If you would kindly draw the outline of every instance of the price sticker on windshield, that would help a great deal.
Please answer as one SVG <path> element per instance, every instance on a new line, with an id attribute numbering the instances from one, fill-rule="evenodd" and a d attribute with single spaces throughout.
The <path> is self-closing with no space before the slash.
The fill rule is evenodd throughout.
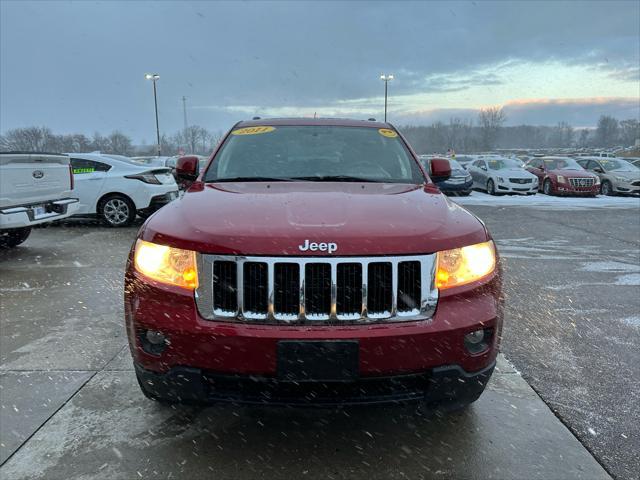
<path id="1" fill-rule="evenodd" d="M 247 127 L 234 130 L 230 133 L 233 135 L 252 135 L 268 133 L 274 131 L 276 127 L 268 126 L 257 126 L 253 127 Z"/>
<path id="2" fill-rule="evenodd" d="M 378 132 L 383 136 L 390 138 L 394 138 L 398 136 L 398 134 L 394 131 L 390 129 L 388 129 L 383 128 L 378 130 Z"/>

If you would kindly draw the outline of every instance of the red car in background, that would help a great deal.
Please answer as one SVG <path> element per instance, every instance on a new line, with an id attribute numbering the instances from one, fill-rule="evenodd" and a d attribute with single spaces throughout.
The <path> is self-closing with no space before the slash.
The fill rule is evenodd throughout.
<path id="1" fill-rule="evenodd" d="M 572 158 L 566 157 L 546 156 L 548 157 L 536 157 L 529 160 L 524 166 L 526 170 L 534 174 L 538 177 L 540 187 L 545 195 L 566 195 L 589 196 L 595 197 L 600 192 L 600 181 L 598 176 L 592 173 L 587 171 Z"/>

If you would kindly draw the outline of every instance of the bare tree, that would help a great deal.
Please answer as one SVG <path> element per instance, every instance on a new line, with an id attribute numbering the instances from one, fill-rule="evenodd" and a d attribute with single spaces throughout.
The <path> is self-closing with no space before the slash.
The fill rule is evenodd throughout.
<path id="1" fill-rule="evenodd" d="M 628 119 L 620 122 L 619 126 L 620 128 L 620 142 L 625 146 L 634 146 L 636 141 L 640 140 L 640 122 L 636 119 Z"/>
<path id="2" fill-rule="evenodd" d="M 619 125 L 618 120 L 610 116 L 604 115 L 599 117 L 596 133 L 596 139 L 598 146 L 606 147 L 614 145 L 617 141 Z"/>
<path id="3" fill-rule="evenodd" d="M 53 136 L 49 128 L 43 127 L 29 127 L 10 130 L 2 137 L 2 149 L 6 151 L 14 150 L 15 151 L 29 151 L 36 152 L 51 151 L 53 148 L 52 142 Z"/>
<path id="4" fill-rule="evenodd" d="M 481 109 L 479 113 L 479 123 L 482 145 L 485 150 L 490 150 L 495 146 L 500 130 L 506 119 L 506 115 L 501 107 L 490 107 L 485 109 Z"/>
<path id="5" fill-rule="evenodd" d="M 123 155 L 127 156 L 133 154 L 133 149 L 132 142 L 130 138 L 124 134 L 118 131 L 114 131 L 109 135 L 108 139 L 109 145 L 108 149 L 108 153 Z"/>

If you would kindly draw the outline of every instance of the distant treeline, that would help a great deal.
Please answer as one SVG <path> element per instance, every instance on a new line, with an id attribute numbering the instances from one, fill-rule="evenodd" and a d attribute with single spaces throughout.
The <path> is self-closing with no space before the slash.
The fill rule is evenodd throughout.
<path id="1" fill-rule="evenodd" d="M 507 149 L 524 148 L 528 149 L 549 148 L 606 148 L 619 146 L 624 147 L 633 146 L 640 137 L 640 122 L 636 119 L 619 120 L 607 115 L 601 116 L 595 129 L 575 129 L 566 122 L 561 122 L 554 126 L 534 126 L 530 125 L 510 126 L 502 126 L 506 118 L 500 109 L 482 110 L 477 122 L 452 118 L 449 123 L 437 122 L 429 126 L 403 126 L 399 128 L 419 154 L 445 151 L 450 148 L 458 152 L 471 153 L 489 151 L 496 149 Z"/>
<path id="2" fill-rule="evenodd" d="M 55 134 L 47 127 L 29 127 L 10 130 L 0 136 L 0 151 L 34 151 L 56 153 L 101 151 L 99 152 L 131 156 L 157 155 L 157 148 L 155 144 L 151 145 L 135 146 L 129 136 L 119 131 L 115 131 L 106 136 L 96 133 L 90 137 L 83 134 Z M 201 127 L 195 125 L 169 136 L 161 135 L 161 155 L 171 156 L 181 153 L 204 155 L 209 154 L 222 136 L 222 132 L 211 132 Z"/>
<path id="3" fill-rule="evenodd" d="M 607 115 L 601 116 L 595 129 L 575 129 L 566 122 L 560 122 L 554 127 L 525 125 L 504 127 L 506 116 L 501 108 L 488 108 L 480 111 L 477 121 L 452 118 L 448 123 L 436 122 L 429 126 L 400 126 L 400 128 L 418 154 L 440 152 L 452 149 L 459 153 L 470 153 L 502 149 L 525 148 L 529 149 L 544 148 L 604 148 L 620 146 L 625 147 L 633 146 L 640 137 L 640 123 L 637 119 L 619 120 Z M 156 155 L 157 145 L 134 146 L 130 137 L 117 130 L 106 136 L 96 133 L 90 137 L 83 134 L 54 134 L 48 127 L 29 127 L 10 130 L 0 136 L 0 151 L 40 151 L 56 153 L 102 151 L 100 152 L 131 156 Z M 161 135 L 161 155 L 175 155 L 181 152 L 203 155 L 208 155 L 222 137 L 222 132 L 212 132 L 202 127 L 194 125 L 172 135 Z"/>

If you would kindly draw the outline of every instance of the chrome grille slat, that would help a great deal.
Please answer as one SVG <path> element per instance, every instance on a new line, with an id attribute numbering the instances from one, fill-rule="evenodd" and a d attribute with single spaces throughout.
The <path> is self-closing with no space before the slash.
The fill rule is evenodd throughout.
<path id="1" fill-rule="evenodd" d="M 569 178 L 569 180 L 571 184 L 574 188 L 588 188 L 593 186 L 595 182 L 594 178 L 590 178 L 586 177 L 588 178 Z"/>
<path id="2" fill-rule="evenodd" d="M 200 313 L 207 320 L 237 321 L 271 324 L 305 323 L 310 324 L 338 324 L 420 320 L 431 319 L 437 303 L 438 292 L 435 286 L 436 255 L 381 257 L 252 257 L 202 254 L 198 256 L 199 286 L 194 296 Z M 258 282 L 262 285 L 254 285 L 247 282 Z"/>

